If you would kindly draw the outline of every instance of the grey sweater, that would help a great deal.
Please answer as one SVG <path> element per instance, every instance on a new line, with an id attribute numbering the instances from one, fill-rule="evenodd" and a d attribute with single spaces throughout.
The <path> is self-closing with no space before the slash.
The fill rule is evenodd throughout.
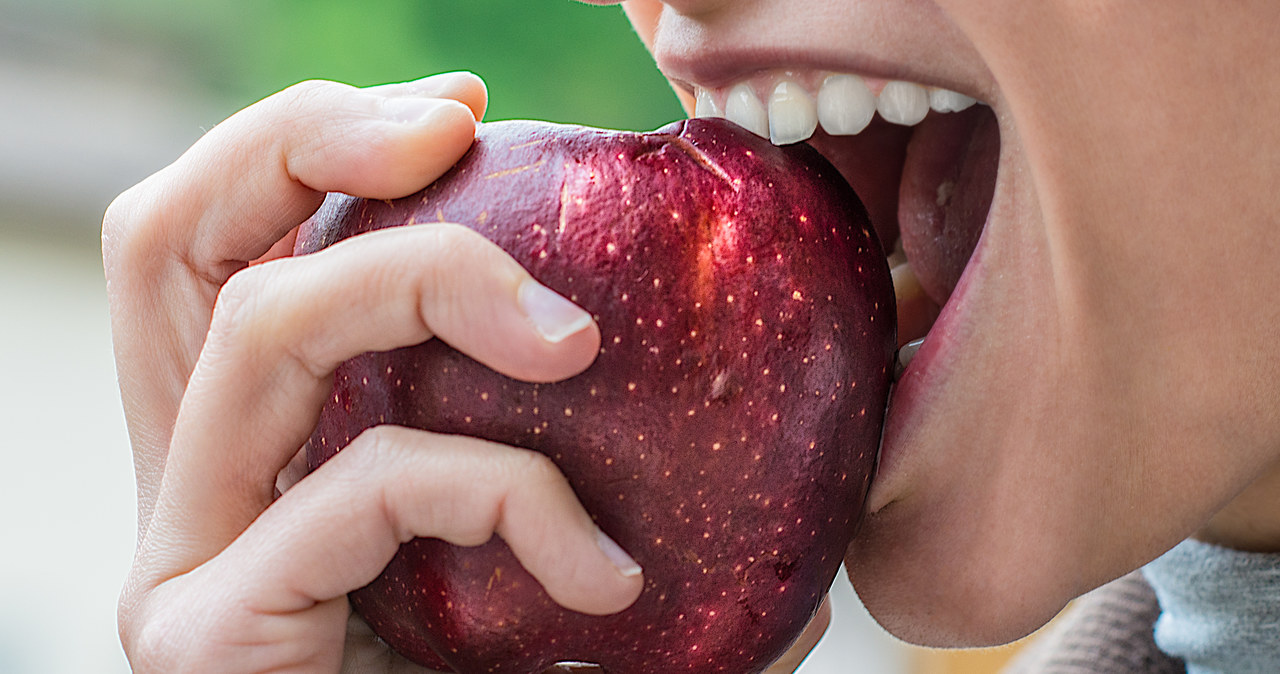
<path id="1" fill-rule="evenodd" d="M 1188 539 L 1144 568 L 1144 575 L 1154 590 L 1162 611 L 1154 629 L 1155 642 L 1164 651 L 1184 658 L 1189 674 L 1280 674 L 1280 555 L 1242 552 Z"/>

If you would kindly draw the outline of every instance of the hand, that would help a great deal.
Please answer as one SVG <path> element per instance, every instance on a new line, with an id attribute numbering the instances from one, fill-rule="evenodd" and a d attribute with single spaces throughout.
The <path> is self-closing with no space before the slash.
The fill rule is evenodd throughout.
<path id="1" fill-rule="evenodd" d="M 122 640 L 135 671 L 423 671 L 390 654 L 350 616 L 346 593 L 374 579 L 402 542 L 419 535 L 474 546 L 499 533 L 554 599 L 573 610 L 601 614 L 622 610 L 638 597 L 644 580 L 623 574 L 598 543 L 598 532 L 557 469 L 539 454 L 476 440 L 392 427 L 373 428 L 297 485 L 281 478 L 314 426 L 337 364 L 355 355 L 440 338 L 508 376 L 542 382 L 568 377 L 587 367 L 599 349 L 599 330 L 562 299 L 550 315 L 520 303 L 537 284 L 503 252 L 466 228 L 444 225 L 405 227 L 350 239 L 314 255 L 289 257 L 295 230 L 332 190 L 378 199 L 409 195 L 441 175 L 468 149 L 486 101 L 483 83 L 472 75 L 454 74 L 363 90 L 330 83 L 300 84 L 237 114 L 210 132 L 179 160 L 115 200 L 104 220 L 103 245 L 118 371 L 138 479 L 139 546 L 118 610 Z M 575 329 L 548 341 L 547 322 L 567 319 Z"/>

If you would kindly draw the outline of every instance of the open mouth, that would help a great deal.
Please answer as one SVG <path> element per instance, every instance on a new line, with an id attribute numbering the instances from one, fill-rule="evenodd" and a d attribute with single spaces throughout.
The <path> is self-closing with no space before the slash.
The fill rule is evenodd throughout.
<path id="1" fill-rule="evenodd" d="M 904 368 L 924 340 L 958 285 L 980 240 L 994 194 L 1000 149 L 997 120 L 989 107 L 956 92 L 909 83 L 869 80 L 845 73 L 784 71 L 759 74 L 719 90 L 697 89 L 697 115 L 725 117 L 779 145 L 806 141 L 831 161 L 862 200 L 889 257 L 898 305 L 900 358 Z"/>

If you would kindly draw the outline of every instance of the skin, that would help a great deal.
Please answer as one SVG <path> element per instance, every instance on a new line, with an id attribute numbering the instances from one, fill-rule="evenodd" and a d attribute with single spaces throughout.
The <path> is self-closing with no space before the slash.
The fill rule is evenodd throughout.
<path id="1" fill-rule="evenodd" d="M 1273 47 L 1280 10 L 1271 0 L 1177 2 L 962 0 L 631 0 L 624 5 L 660 67 L 686 99 L 691 85 L 722 86 L 762 68 L 809 66 L 944 86 L 985 100 L 999 118 L 1002 152 L 995 203 L 978 251 L 931 338 L 898 389 L 865 525 L 846 558 L 852 579 L 874 617 L 903 639 L 939 646 L 1010 642 L 1045 623 L 1070 599 L 1145 563 L 1187 536 L 1248 550 L 1280 551 L 1280 305 L 1280 198 L 1279 53 Z M 410 194 L 439 176 L 465 149 L 486 103 L 482 83 L 457 74 L 372 91 L 312 82 L 274 96 L 224 122 L 174 164 L 118 198 L 105 217 L 103 237 L 117 359 L 139 482 L 139 550 L 119 608 L 122 640 L 136 670 L 413 671 L 378 647 L 349 615 L 344 593 L 374 577 L 402 539 L 423 534 L 469 543 L 502 534 L 558 602 L 587 612 L 616 612 L 635 600 L 642 579 L 622 576 L 596 546 L 584 516 L 552 465 L 520 450 L 392 428 L 368 433 L 334 462 L 301 481 L 288 469 L 326 394 L 328 372 L 346 356 L 438 336 L 511 376 L 551 380 L 587 367 L 598 343 L 593 325 L 552 344 L 531 329 L 517 299 L 524 272 L 483 241 L 453 227 L 409 228 L 393 237 L 363 237 L 301 260 L 287 258 L 293 230 L 331 189 L 382 199 Z M 502 344 L 486 343 L 495 316 L 517 327 Z M 387 274 L 416 254 L 431 261 L 416 273 Z M 806 653 L 826 624 L 819 620 L 794 653 Z M 337 273 L 356 280 L 348 293 L 325 282 Z M 334 559 L 333 549 L 368 551 Z"/>
<path id="2" fill-rule="evenodd" d="M 1143 564 L 1188 536 L 1249 551 L 1280 551 L 1280 308 L 1273 299 L 1280 287 L 1279 127 L 1269 122 L 1280 109 L 1280 54 L 1270 44 L 1280 24 L 1280 8 L 1263 0 L 1225 8 L 1207 0 L 1162 3 L 986 0 L 866 0 L 858 2 L 634 0 L 624 4 L 663 71 L 687 98 L 691 86 L 722 87 L 759 69 L 812 66 L 952 88 L 990 103 L 999 121 L 1002 149 L 996 197 L 981 244 L 943 315 L 947 328 L 920 351 L 926 362 L 905 376 L 889 419 L 881 465 L 862 532 L 846 557 L 852 581 L 873 615 L 891 632 L 913 642 L 945 646 L 1007 643 L 1043 625 L 1072 598 Z"/>

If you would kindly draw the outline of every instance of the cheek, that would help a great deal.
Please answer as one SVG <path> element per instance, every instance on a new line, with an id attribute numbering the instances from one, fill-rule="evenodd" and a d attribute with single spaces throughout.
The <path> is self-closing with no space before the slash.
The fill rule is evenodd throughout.
<path id="1" fill-rule="evenodd" d="M 1235 11 L 1207 24 L 1197 3 L 1115 3 L 1104 8 L 1064 2 L 1018 3 L 938 2 L 969 35 L 997 80 L 1005 116 L 1040 212 L 1008 224 L 1006 240 L 1039 243 L 1047 253 L 1031 269 L 1001 268 L 1024 279 L 1050 279 L 1037 293 L 1054 298 L 1045 304 L 1011 291 L 987 315 L 1023 311 L 1036 351 L 992 350 L 967 373 L 989 383 L 975 394 L 1004 427 L 952 434 L 918 474 L 921 487 L 869 518 L 849 558 L 850 573 L 873 614 L 900 637 L 938 645 L 998 644 L 1037 627 L 1070 598 L 1145 562 L 1196 529 L 1275 460 L 1280 441 L 1280 348 L 1280 311 L 1273 299 L 1280 290 L 1280 233 L 1276 185 L 1280 183 L 1280 126 L 1257 122 L 1280 114 L 1280 93 L 1256 86 L 1280 73 L 1280 58 L 1267 43 L 1274 29 Z M 954 415 L 947 430 L 964 429 L 964 416 Z M 990 411 L 1012 395 L 1018 399 L 1005 411 Z"/>
<path id="2" fill-rule="evenodd" d="M 1124 412 L 1111 436 L 1138 440 L 1169 458 L 1183 457 L 1184 468 L 1211 463 L 1202 458 L 1210 449 L 1223 465 L 1210 468 L 1216 477 L 1193 491 L 1196 510 L 1206 510 L 1275 456 L 1280 424 L 1271 402 L 1280 397 L 1280 355 L 1276 348 L 1280 267 L 1273 262 L 1280 249 L 1280 164 L 1274 158 L 1280 145 L 1280 125 L 1262 122 L 1280 116 L 1280 87 L 1268 86 L 1280 71 L 1280 52 L 1272 45 L 1278 22 L 1272 3 L 1257 1 L 1227 11 L 1207 0 L 1172 3 L 1084 3 L 1050 0 L 1029 7 L 1010 1 L 940 1 L 972 39 L 996 77 L 1007 114 L 1017 130 L 1041 212 L 1064 329 L 1080 372 L 1095 395 L 1115 397 L 1114 408 Z"/>

